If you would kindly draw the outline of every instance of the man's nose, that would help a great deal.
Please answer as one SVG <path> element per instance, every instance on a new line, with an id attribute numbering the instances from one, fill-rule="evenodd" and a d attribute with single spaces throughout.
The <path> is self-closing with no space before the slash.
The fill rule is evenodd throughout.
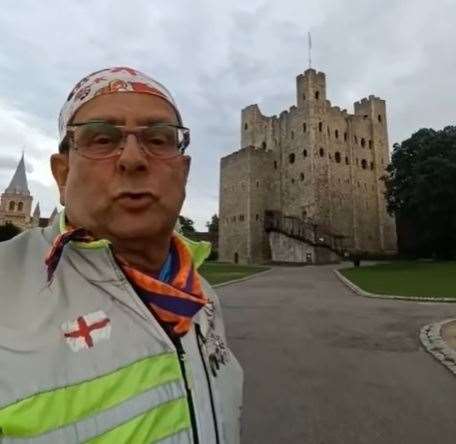
<path id="1" fill-rule="evenodd" d="M 148 160 L 145 153 L 139 143 L 137 136 L 134 134 L 128 134 L 125 139 L 120 157 L 118 159 L 118 163 L 119 169 L 123 172 L 131 172 L 146 171 L 148 168 Z"/>

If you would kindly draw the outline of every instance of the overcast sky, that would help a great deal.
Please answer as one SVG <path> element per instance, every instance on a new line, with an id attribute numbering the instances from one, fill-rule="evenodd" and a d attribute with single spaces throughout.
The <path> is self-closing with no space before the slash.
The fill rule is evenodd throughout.
<path id="1" fill-rule="evenodd" d="M 84 75 L 105 67 L 120 65 L 135 67 L 155 77 L 170 89 L 182 111 L 184 121 L 192 130 L 192 171 L 183 213 L 196 221 L 199 229 L 218 208 L 219 159 L 239 147 L 240 109 L 257 102 L 264 114 L 276 114 L 295 103 L 295 77 L 307 68 L 307 31 L 312 32 L 313 66 L 327 75 L 327 97 L 334 104 L 353 112 L 353 102 L 372 93 L 387 100 L 390 144 L 403 140 L 422 127 L 440 128 L 456 122 L 456 0 L 381 0 L 280 0 L 225 1 L 195 0 L 182 1 L 132 0 L 124 1 L 2 0 L 0 19 L 0 191 L 6 187 L 23 150 L 25 151 L 30 188 L 44 215 L 48 215 L 57 203 L 57 195 L 49 167 L 49 156 L 57 147 L 57 118 L 60 108 L 73 85 Z"/>

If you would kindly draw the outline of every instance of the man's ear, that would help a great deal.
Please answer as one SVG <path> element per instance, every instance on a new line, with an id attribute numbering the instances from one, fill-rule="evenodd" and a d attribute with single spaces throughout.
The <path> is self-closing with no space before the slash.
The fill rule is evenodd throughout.
<path id="1" fill-rule="evenodd" d="M 61 205 L 65 206 L 65 193 L 66 183 L 68 175 L 69 169 L 69 158 L 68 154 L 60 154 L 53 154 L 50 159 L 52 173 L 57 184 L 59 191 L 60 197 L 60 201 Z"/>
<path id="2" fill-rule="evenodd" d="M 185 178 L 185 182 L 189 181 L 188 180 L 189 173 L 191 164 L 191 157 L 187 155 L 185 155 L 184 158 L 184 165 L 185 171 L 184 169 Z"/>

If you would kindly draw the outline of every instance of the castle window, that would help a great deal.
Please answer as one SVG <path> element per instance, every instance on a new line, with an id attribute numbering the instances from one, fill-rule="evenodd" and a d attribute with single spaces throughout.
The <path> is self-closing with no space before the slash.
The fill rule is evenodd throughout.
<path id="1" fill-rule="evenodd" d="M 365 147 L 366 142 L 364 138 L 361 138 L 361 146 L 364 147 Z"/>
<path id="2" fill-rule="evenodd" d="M 291 139 L 294 139 L 294 131 L 291 131 Z"/>
<path id="3" fill-rule="evenodd" d="M 292 164 L 295 162 L 295 154 L 293 153 L 292 152 L 289 156 L 289 163 Z"/>
<path id="4" fill-rule="evenodd" d="M 256 214 L 256 218 L 255 216 L 257 222 L 259 219 L 259 214 Z"/>
<path id="5" fill-rule="evenodd" d="M 348 137 L 348 136 L 347 132 L 344 132 L 344 141 L 347 141 Z"/>
<path id="6" fill-rule="evenodd" d="M 246 122 L 244 125 L 244 130 L 247 130 L 248 129 L 248 125 Z"/>
<path id="7" fill-rule="evenodd" d="M 304 93 L 302 95 L 303 100 L 306 100 L 306 97 Z"/>
<path id="8" fill-rule="evenodd" d="M 295 179 L 293 177 L 291 180 L 292 185 L 293 184 L 295 183 Z"/>
<path id="9" fill-rule="evenodd" d="M 316 91 L 315 94 L 315 99 L 318 100 L 319 98 L 319 91 Z"/>
<path id="10" fill-rule="evenodd" d="M 304 173 L 301 172 L 300 175 L 300 180 L 303 181 L 304 181 Z"/>
<path id="11" fill-rule="evenodd" d="M 303 152 L 303 157 L 307 157 L 308 155 L 308 153 L 306 149 L 304 149 Z"/>
<path id="12" fill-rule="evenodd" d="M 374 168 L 374 163 L 372 162 L 370 162 L 370 169 L 373 170 Z"/>
<path id="13" fill-rule="evenodd" d="M 307 130 L 307 126 L 305 122 L 303 124 L 303 132 L 306 132 Z"/>
<path id="14" fill-rule="evenodd" d="M 323 127 L 323 123 L 321 122 L 319 122 L 318 129 L 319 127 L 319 132 L 322 132 Z"/>
<path id="15" fill-rule="evenodd" d="M 259 181 L 256 181 L 256 186 L 258 189 L 260 184 Z"/>
<path id="16" fill-rule="evenodd" d="M 277 170 L 277 161 L 274 161 L 274 169 Z"/>
<path id="17" fill-rule="evenodd" d="M 18 205 L 17 209 L 18 211 L 22 211 L 23 209 L 23 202 L 19 202 Z"/>
<path id="18" fill-rule="evenodd" d="M 348 156 L 345 156 L 345 164 L 348 165 L 349 165 L 349 161 Z"/>
<path id="19" fill-rule="evenodd" d="M 382 121 L 382 117 L 380 113 L 378 116 L 378 122 L 381 123 Z"/>
<path id="20" fill-rule="evenodd" d="M 263 141 L 261 147 L 262 145 L 262 149 L 265 150 L 267 146 L 265 141 Z"/>
<path id="21" fill-rule="evenodd" d="M 342 162 L 341 161 L 341 157 L 340 152 L 336 152 L 335 155 L 335 161 L 338 163 Z"/>
<path id="22" fill-rule="evenodd" d="M 339 133 L 337 129 L 335 131 L 335 138 L 338 139 L 339 135 Z"/>
<path id="23" fill-rule="evenodd" d="M 319 152 L 320 157 L 323 157 L 324 155 L 324 150 L 325 149 L 321 148 L 320 147 Z"/>
<path id="24" fill-rule="evenodd" d="M 371 140 L 369 140 L 368 145 L 369 143 L 369 148 L 372 149 L 373 147 L 373 141 Z"/>
<path id="25" fill-rule="evenodd" d="M 14 211 L 15 209 L 15 202 L 13 201 L 12 200 L 9 204 L 9 209 L 10 211 Z"/>
<path id="26" fill-rule="evenodd" d="M 366 159 L 362 159 L 361 163 L 362 169 L 366 169 L 367 167 L 367 163 Z"/>

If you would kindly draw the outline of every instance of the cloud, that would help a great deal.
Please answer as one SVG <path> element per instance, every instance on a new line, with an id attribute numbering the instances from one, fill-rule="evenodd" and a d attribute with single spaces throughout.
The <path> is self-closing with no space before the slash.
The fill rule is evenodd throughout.
<path id="1" fill-rule="evenodd" d="M 333 104 L 352 110 L 354 101 L 373 93 L 386 99 L 389 121 L 390 143 L 401 141 L 422 126 L 440 128 L 456 121 L 456 106 L 454 97 L 456 64 L 454 54 L 456 3 L 451 0 L 442 0 L 438 5 L 422 0 L 403 2 L 313 0 L 278 2 L 271 0 L 216 2 L 205 0 L 182 2 L 131 0 L 128 4 L 103 0 L 96 2 L 5 0 L 0 18 L 0 37 L 2 44 L 0 58 L 0 190 L 15 169 L 11 162 L 25 149 L 26 159 L 33 170 L 29 179 L 46 188 L 36 188 L 50 209 L 54 204 L 53 183 L 48 164 L 49 154 L 56 149 L 58 112 L 72 86 L 84 75 L 107 66 L 130 65 L 148 72 L 169 87 L 181 108 L 186 124 L 192 128 L 192 169 L 185 208 L 186 215 L 195 219 L 200 229 L 218 208 L 219 158 L 240 147 L 240 110 L 251 103 L 258 103 L 265 114 L 277 114 L 295 104 L 295 77 L 307 68 L 307 32 L 312 30 L 313 48 L 313 66 L 327 74 L 327 95 Z"/>

